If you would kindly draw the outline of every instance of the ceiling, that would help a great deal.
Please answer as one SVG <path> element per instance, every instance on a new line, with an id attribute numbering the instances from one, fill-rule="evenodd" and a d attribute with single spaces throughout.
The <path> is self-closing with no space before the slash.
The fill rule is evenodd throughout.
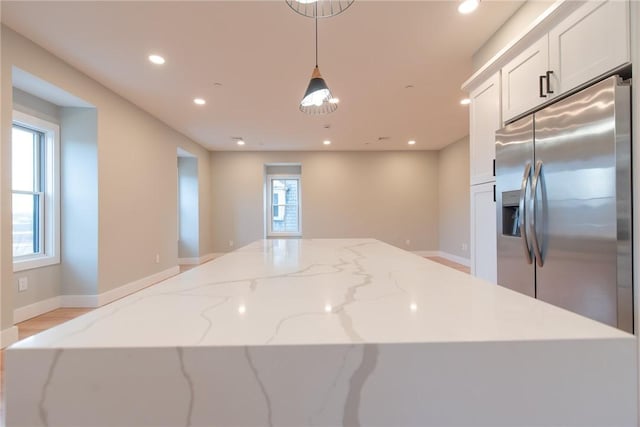
<path id="1" fill-rule="evenodd" d="M 483 1 L 472 15 L 459 15 L 456 1 L 357 1 L 341 15 L 319 21 L 319 66 L 334 96 L 340 99 L 338 111 L 324 116 L 308 116 L 297 109 L 314 67 L 314 21 L 294 13 L 283 0 L 273 1 L 110 1 L 106 2 L 72 1 L 2 1 L 1 21 L 210 150 L 357 150 L 439 149 L 468 134 L 468 109 L 458 103 L 465 95 L 459 87 L 471 74 L 471 56 L 520 5 L 522 1 Z M 167 62 L 161 66 L 151 64 L 146 57 L 153 52 L 163 55 Z M 196 96 L 206 99 L 207 105 L 197 107 L 192 101 Z M 232 137 L 242 137 L 247 145 L 238 148 Z M 326 138 L 333 142 L 328 148 L 321 144 Z M 413 147 L 406 144 L 411 138 L 417 142 Z"/>

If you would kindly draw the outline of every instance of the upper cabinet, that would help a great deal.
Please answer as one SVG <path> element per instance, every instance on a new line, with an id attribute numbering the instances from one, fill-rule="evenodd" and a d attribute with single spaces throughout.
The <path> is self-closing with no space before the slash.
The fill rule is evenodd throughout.
<path id="1" fill-rule="evenodd" d="M 548 35 L 545 35 L 522 52 L 502 68 L 502 108 L 504 120 L 507 120 L 533 108 L 549 99 L 553 94 L 546 75 L 549 70 L 548 49 Z"/>
<path id="2" fill-rule="evenodd" d="M 588 2 L 550 31 L 549 38 L 550 69 L 554 71 L 558 92 L 565 92 L 630 61 L 630 35 L 629 3 L 625 1 L 610 0 L 603 2 Z"/>
<path id="3" fill-rule="evenodd" d="M 470 93 L 470 184 L 474 185 L 495 180 L 493 166 L 493 162 L 495 158 L 495 131 L 501 128 L 500 87 L 499 71 Z"/>
<path id="4" fill-rule="evenodd" d="M 630 33 L 629 2 L 616 0 L 586 2 L 553 27 L 549 32 L 530 45 L 502 67 L 502 110 L 503 120 L 507 121 L 538 106 L 558 96 L 630 62 Z"/>

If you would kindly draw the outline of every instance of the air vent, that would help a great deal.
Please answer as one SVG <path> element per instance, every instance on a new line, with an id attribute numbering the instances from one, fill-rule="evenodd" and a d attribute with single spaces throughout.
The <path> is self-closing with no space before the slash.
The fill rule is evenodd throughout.
<path id="1" fill-rule="evenodd" d="M 381 136 L 377 138 L 377 139 L 378 142 L 382 142 L 387 141 L 391 139 L 391 137 L 387 136 Z"/>

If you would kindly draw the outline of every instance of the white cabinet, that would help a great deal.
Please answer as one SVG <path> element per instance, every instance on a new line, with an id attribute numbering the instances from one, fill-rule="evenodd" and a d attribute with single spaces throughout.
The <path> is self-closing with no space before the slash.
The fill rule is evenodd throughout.
<path id="1" fill-rule="evenodd" d="M 548 63 L 548 35 L 545 35 L 522 52 L 502 68 L 502 103 L 503 119 L 507 120 L 527 111 L 544 102 L 554 95 L 549 93 L 547 85 L 546 72 L 549 71 Z"/>
<path id="2" fill-rule="evenodd" d="M 551 85 L 556 84 L 558 92 L 565 92 L 630 61 L 629 16 L 629 3 L 625 1 L 610 0 L 602 2 L 587 2 L 549 32 L 549 42 L 550 68 L 554 73 L 554 80 Z"/>
<path id="3" fill-rule="evenodd" d="M 496 225 L 496 204 L 494 201 L 494 183 L 484 184 L 471 186 L 470 192 L 471 220 L 470 228 L 471 234 L 470 246 L 471 248 L 471 274 L 480 278 L 484 279 L 493 283 L 497 283 L 497 248 Z"/>
<path id="4" fill-rule="evenodd" d="M 502 67 L 502 119 L 507 121 L 532 109 L 563 93 L 570 91 L 590 81 L 606 74 L 630 62 L 630 23 L 629 2 L 625 0 L 587 1 L 553 27 L 542 37 L 522 51 Z"/>
<path id="5" fill-rule="evenodd" d="M 483 183 L 495 180 L 493 166 L 493 162 L 495 158 L 495 131 L 501 128 L 500 85 L 499 72 L 470 92 L 470 181 L 471 185 Z"/>

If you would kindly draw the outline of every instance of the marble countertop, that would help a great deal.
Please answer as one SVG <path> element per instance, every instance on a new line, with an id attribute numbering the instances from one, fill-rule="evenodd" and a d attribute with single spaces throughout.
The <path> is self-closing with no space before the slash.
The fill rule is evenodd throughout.
<path id="1" fill-rule="evenodd" d="M 616 329 L 473 277 L 373 239 L 303 239 L 299 240 L 261 240 L 42 333 L 14 344 L 11 349 L 60 348 L 242 346 L 320 344 L 508 341 L 621 338 L 633 336 Z"/>

